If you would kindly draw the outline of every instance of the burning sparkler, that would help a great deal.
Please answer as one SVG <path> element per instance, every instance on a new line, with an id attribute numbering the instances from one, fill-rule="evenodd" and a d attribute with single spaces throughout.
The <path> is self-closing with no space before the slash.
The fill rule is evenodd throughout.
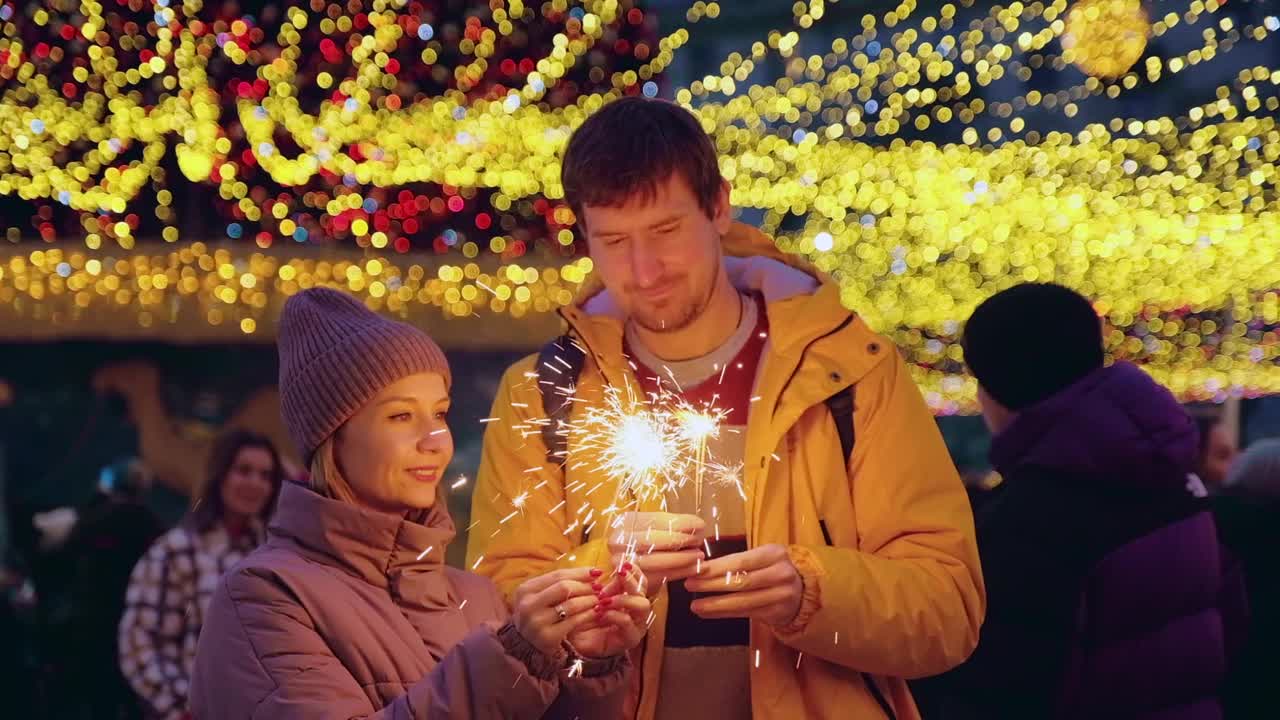
<path id="1" fill-rule="evenodd" d="M 739 484 L 732 470 L 716 462 L 708 442 L 719 436 L 726 412 L 715 407 L 715 399 L 697 406 L 664 389 L 642 397 L 633 384 L 606 387 L 599 398 L 579 398 L 573 385 L 555 386 L 555 390 L 580 409 L 573 416 L 559 421 L 557 434 L 566 438 L 565 467 L 586 467 L 608 478 L 614 487 L 613 499 L 598 514 L 588 501 L 577 508 L 566 535 L 582 527 L 587 532 L 599 522 L 621 531 L 623 512 L 656 505 L 666 510 L 668 500 L 691 484 L 697 513 L 701 511 L 705 483 Z M 500 528 L 522 513 L 532 491 L 527 489 L 510 499 L 510 512 L 497 522 Z M 629 533 L 628 546 L 619 565 L 636 557 L 643 548 L 638 548 L 634 526 Z M 547 421 L 530 420 L 519 428 L 526 436 L 542 432 Z M 588 489 L 585 481 L 579 489 L 588 495 L 609 482 L 598 482 Z M 572 510 L 563 498 L 552 510 Z M 541 465 L 528 468 L 525 472 L 534 475 L 545 469 Z"/>
<path id="2" fill-rule="evenodd" d="M 611 387 L 605 391 L 604 402 L 587 407 L 579 420 L 569 424 L 568 433 L 573 442 L 575 456 L 596 458 L 596 468 L 616 481 L 617 489 L 613 505 L 618 508 L 658 501 L 665 507 L 668 495 L 693 480 L 696 506 L 701 506 L 705 470 L 713 465 L 707 449 L 708 441 L 718 435 L 723 412 L 710 407 L 698 408 L 667 393 L 652 395 L 645 404 L 632 393 Z"/>
<path id="3" fill-rule="evenodd" d="M 678 430 L 683 438 L 695 448 L 694 468 L 695 496 L 695 512 L 700 512 L 702 503 L 703 487 L 703 475 L 706 464 L 706 450 L 708 440 L 718 436 L 720 415 L 697 411 L 691 408 L 685 408 L 676 413 L 679 421 Z"/>

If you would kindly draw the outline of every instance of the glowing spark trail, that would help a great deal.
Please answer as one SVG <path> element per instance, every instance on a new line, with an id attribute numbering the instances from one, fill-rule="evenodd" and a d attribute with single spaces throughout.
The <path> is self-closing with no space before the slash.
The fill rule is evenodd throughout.
<path id="1" fill-rule="evenodd" d="M 573 453 L 592 458 L 597 468 L 616 482 L 614 506 L 625 508 L 657 503 L 665 507 L 668 496 L 693 481 L 696 505 L 700 508 L 705 472 L 715 468 L 707 450 L 708 441 L 718 436 L 724 412 L 711 407 L 697 407 L 669 393 L 652 394 L 645 403 L 631 393 L 609 387 L 602 401 L 587 407 L 578 420 L 568 423 L 568 435 Z"/>
<path id="2" fill-rule="evenodd" d="M 714 483 L 725 475 L 708 450 L 708 440 L 719 436 L 721 419 L 727 414 L 709 405 L 699 407 L 680 399 L 665 390 L 640 399 L 631 387 L 623 389 L 612 387 L 606 389 L 600 402 L 587 403 L 576 419 L 566 422 L 566 434 L 571 455 L 589 459 L 592 466 L 615 482 L 615 492 L 608 511 L 611 515 L 655 505 L 665 509 L 669 499 L 692 483 L 696 508 L 701 509 L 704 484 L 709 477 Z M 634 558 L 637 549 L 631 541 L 624 559 Z"/>

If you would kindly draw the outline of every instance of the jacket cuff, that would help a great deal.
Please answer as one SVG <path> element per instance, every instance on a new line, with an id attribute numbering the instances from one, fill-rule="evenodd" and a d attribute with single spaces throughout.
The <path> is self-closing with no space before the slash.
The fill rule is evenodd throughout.
<path id="1" fill-rule="evenodd" d="M 585 678 L 591 678 L 607 676 L 622 671 L 628 664 L 628 658 L 626 653 L 602 658 L 589 658 L 578 654 L 574 651 L 572 659 L 574 663 L 581 662 L 580 672 L 576 673 Z"/>
<path id="2" fill-rule="evenodd" d="M 547 655 L 527 640 L 512 623 L 508 622 L 497 631 L 497 638 L 506 652 L 523 663 L 532 677 L 547 681 L 555 679 L 557 671 L 564 667 L 567 657 L 563 650 L 552 656 Z"/>
<path id="3" fill-rule="evenodd" d="M 815 554 L 807 548 L 791 544 L 787 549 L 788 556 L 799 574 L 802 582 L 802 591 L 801 602 L 796 617 L 788 624 L 778 628 L 778 632 L 785 635 L 795 635 L 803 632 L 814 615 L 822 608 L 821 591 L 821 579 L 826 572 Z"/>

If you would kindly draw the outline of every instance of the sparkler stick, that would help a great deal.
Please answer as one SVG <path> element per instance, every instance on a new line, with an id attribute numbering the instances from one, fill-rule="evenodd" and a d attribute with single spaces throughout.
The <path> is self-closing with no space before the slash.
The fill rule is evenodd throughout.
<path id="1" fill-rule="evenodd" d="M 707 444 L 709 439 L 718 436 L 720 413 L 698 411 L 692 408 L 684 408 L 678 413 L 679 423 L 679 431 L 694 448 L 694 458 L 695 512 L 700 514 L 702 503 L 704 471 L 706 467 Z"/>

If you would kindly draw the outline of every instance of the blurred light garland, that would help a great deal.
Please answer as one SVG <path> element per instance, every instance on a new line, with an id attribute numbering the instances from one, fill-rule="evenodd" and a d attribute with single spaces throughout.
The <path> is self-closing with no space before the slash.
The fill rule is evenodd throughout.
<path id="1" fill-rule="evenodd" d="M 507 195 L 475 182 L 443 184 L 443 173 L 387 174 L 388 162 L 410 163 L 378 146 L 380 126 L 371 134 L 360 130 L 397 118 L 396 132 L 417 134 L 404 120 L 419 110 L 445 111 L 452 123 L 471 106 L 512 109 L 525 100 L 559 108 L 579 95 L 613 87 L 605 67 L 634 66 L 628 73 L 652 77 L 671 57 L 648 42 L 650 20 L 628 0 L 591 3 L 602 15 L 558 1 L 531 8 L 520 2 L 474 4 L 452 0 L 374 1 L 367 11 L 359 0 L 336 4 L 313 0 L 305 7 L 263 6 L 261 18 L 190 0 L 172 8 L 168 0 L 118 0 L 110 12 L 100 3 L 45 0 L 28 5 L 20 23 L 6 22 L 0 45 L 0 85 L 11 124 L 0 122 L 14 142 L 0 141 L 0 193 L 46 202 L 32 222 L 43 240 L 79 234 L 91 249 L 112 242 L 128 250 L 146 230 L 175 242 L 183 185 L 173 174 L 215 185 L 223 229 L 203 228 L 201 240 L 214 233 L 253 241 L 263 249 L 280 240 L 323 244 L 352 240 L 360 247 L 408 252 L 425 246 L 441 254 L 459 250 L 469 257 L 492 251 L 513 260 L 539 241 L 571 254 L 572 234 L 556 221 L 556 206 L 535 193 Z M 426 128 L 413 163 L 433 163 L 432 145 L 468 138 L 453 131 L 437 136 Z M 153 204 L 142 188 L 150 183 L 156 222 L 135 207 Z M 63 207 L 79 213 L 75 224 L 64 221 Z M 24 232 L 9 228 L 10 240 Z"/>
<path id="2" fill-rule="evenodd" d="M 830 1 L 795 2 L 795 29 L 775 31 L 674 95 L 695 110 L 716 139 L 736 206 L 766 209 L 765 226 L 785 249 L 806 256 L 841 282 L 845 301 L 902 345 L 937 412 L 968 410 L 974 389 L 961 370 L 958 325 L 982 297 L 1024 279 L 1060 281 L 1088 293 L 1107 322 L 1110 354 L 1139 362 L 1188 400 L 1279 391 L 1276 290 L 1280 285 L 1276 176 L 1280 69 L 1248 66 L 1205 103 L 1169 117 L 1111 119 L 1070 132 L 1042 131 L 1027 120 L 1032 109 L 1075 117 L 1090 98 L 1118 98 L 1252 43 L 1274 43 L 1280 20 L 1237 27 L 1218 0 L 1196 0 L 1151 21 L 1136 0 L 1014 2 L 958 29 L 954 3 L 918 20 L 915 0 L 878 16 L 865 15 L 858 34 L 834 41 L 828 53 L 797 57 L 801 33 L 825 17 Z M 654 80 L 691 36 L 681 28 L 640 53 L 618 31 L 643 19 L 639 8 L 614 0 L 491 3 L 465 22 L 445 92 L 405 99 L 395 76 L 405 52 L 432 66 L 443 52 L 422 5 L 375 0 L 370 11 L 315 2 L 285 10 L 273 51 L 258 50 L 264 33 L 250 19 L 205 23 L 198 0 L 150 5 L 151 22 L 128 29 L 115 52 L 105 28 L 121 24 L 98 3 L 49 0 L 27 8 L 29 22 L 48 27 L 82 52 L 72 73 L 77 82 L 51 87 L 41 66 L 56 61 L 54 50 L 18 40 L 11 3 L 0 43 L 0 193 L 56 202 L 81 212 L 85 244 L 94 251 L 110 240 L 128 251 L 140 219 L 127 210 L 152 187 L 165 240 L 178 240 L 163 162 L 171 138 L 179 171 L 193 182 L 211 182 L 243 216 L 227 233 L 268 248 L 276 239 L 313 243 L 348 239 L 371 252 L 412 250 L 410 228 L 480 204 L 494 209 L 467 217 L 474 226 L 434 240 L 434 249 L 472 259 L 487 251 L 512 261 L 542 239 L 541 270 L 512 264 L 488 278 L 447 264 L 394 289 L 357 266 L 307 276 L 346 285 L 378 306 L 423 302 L 453 314 L 542 312 L 566 303 L 590 266 L 551 258 L 581 251 L 572 214 L 560 200 L 557 157 L 573 127 L 606 102 L 623 94 L 656 94 Z M 119 262 L 103 277 L 43 251 L 23 252 L 0 267 L 0 298 L 62 296 L 74 303 L 112 302 L 141 309 L 174 287 L 228 318 L 250 320 L 302 285 L 276 271 L 224 273 L 225 262 L 202 263 L 195 244 L 159 263 Z M 519 81 L 486 85 L 489 56 L 534 21 L 562 23 L 547 54 L 509 76 Z M 629 70 L 588 72 L 606 90 L 548 99 L 603 41 L 641 62 Z M 988 102 L 977 92 L 1010 75 L 1023 82 L 1075 66 L 1089 74 L 1079 85 Z M 1173 56 L 1144 55 L 1148 42 L 1179 26 L 1201 26 L 1199 46 Z M 210 62 L 247 68 L 254 76 L 236 82 L 235 114 L 223 117 L 225 87 L 211 87 Z M 309 63 L 301 41 L 316 26 L 327 39 L 318 52 L 351 71 L 343 78 Z M 749 84 L 771 54 L 784 59 L 784 74 L 772 82 Z M 951 123 L 963 128 L 961 143 L 937 145 L 921 135 Z M 720 4 L 696 2 L 685 15 L 690 24 L 719 17 Z M 395 189 L 426 183 L 442 188 L 435 198 Z M 515 207 L 534 224 L 497 217 Z M 299 191 L 264 194 L 263 181 Z M 141 13 L 141 0 L 116 0 Z M 47 241 L 52 223 L 35 223 Z M 119 54 L 137 59 L 122 71 Z"/>
<path id="3" fill-rule="evenodd" d="M 291 257 L 234 247 L 215 247 L 197 242 L 179 249 L 159 247 L 152 253 L 137 252 L 115 255 L 53 247 L 11 257 L 0 269 L 0 307 L 19 314 L 32 314 L 51 322 L 73 322 L 101 306 L 137 313 L 139 324 L 146 327 L 175 321 L 178 306 L 197 305 L 210 325 L 237 323 L 244 334 L 254 334 L 260 325 L 272 326 L 285 299 L 300 290 L 319 285 L 339 287 L 362 298 L 371 309 L 411 318 L 428 308 L 457 319 L 487 312 L 521 318 L 532 313 L 546 313 L 569 303 L 592 269 L 591 258 L 583 257 L 556 268 L 505 264 L 487 271 L 477 263 L 428 265 L 406 262 L 403 256 L 386 256 L 359 258 Z"/>

